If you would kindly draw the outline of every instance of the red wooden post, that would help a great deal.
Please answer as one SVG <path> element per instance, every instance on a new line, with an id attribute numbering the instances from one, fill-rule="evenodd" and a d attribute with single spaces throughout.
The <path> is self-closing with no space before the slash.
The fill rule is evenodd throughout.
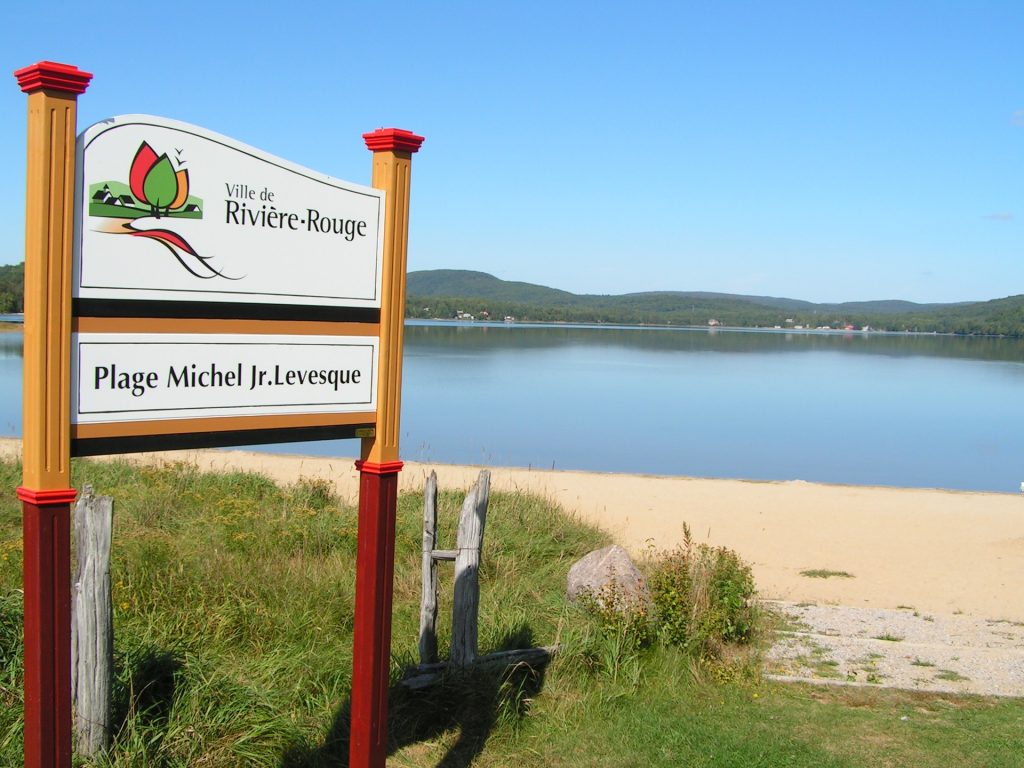
<path id="1" fill-rule="evenodd" d="M 23 481 L 17 492 L 23 506 L 25 683 L 24 757 L 27 768 L 71 768 L 70 634 L 70 504 L 76 496 L 70 485 L 70 378 L 71 286 L 77 96 L 85 91 L 92 75 L 65 64 L 41 62 L 14 72 L 21 89 L 28 95 L 23 398 Z"/>
<path id="2" fill-rule="evenodd" d="M 20 487 L 18 493 L 23 509 L 24 663 L 24 757 L 27 768 L 71 767 L 70 597 L 70 504 L 75 498 L 75 490 L 36 493 Z"/>
<path id="3" fill-rule="evenodd" d="M 395 524 L 399 470 L 399 432 L 411 155 L 418 150 L 424 138 L 400 129 L 382 129 L 363 135 L 368 148 L 374 153 L 372 186 L 386 191 L 384 224 L 379 361 L 375 436 L 362 440 L 362 460 L 356 464 L 360 472 L 359 518 L 353 652 L 352 705 L 349 757 L 350 768 L 384 768 L 387 752 L 387 698 L 389 677 Z"/>
<path id="4" fill-rule="evenodd" d="M 385 765 L 387 751 L 387 698 L 389 678 L 392 597 L 398 476 L 402 462 L 382 464 L 361 461 L 356 464 L 360 472 L 360 484 L 354 634 L 350 768 Z"/>

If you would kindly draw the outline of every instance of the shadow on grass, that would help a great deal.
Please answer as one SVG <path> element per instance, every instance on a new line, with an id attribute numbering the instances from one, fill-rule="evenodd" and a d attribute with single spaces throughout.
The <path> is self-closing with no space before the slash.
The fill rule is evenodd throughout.
<path id="1" fill-rule="evenodd" d="M 460 673 L 450 673 L 433 686 L 419 690 L 410 690 L 397 683 L 391 684 L 388 694 L 388 755 L 416 743 L 429 741 L 450 733 L 459 735 L 438 763 L 438 768 L 466 768 L 482 752 L 487 741 L 499 721 L 514 721 L 526 716 L 530 699 L 537 695 L 543 687 L 546 665 L 476 668 Z M 279 768 L 335 768 L 349 765 L 349 734 L 351 715 L 351 700 L 344 703 L 335 714 L 331 729 L 322 745 L 315 747 L 303 744 L 294 745 L 284 753 Z M 508 635 L 495 650 L 509 650 L 532 647 L 533 641 L 532 630 L 524 627 Z"/>
<path id="2" fill-rule="evenodd" d="M 114 692 L 112 725 L 114 734 L 118 734 L 132 721 L 133 728 L 144 727 L 156 733 L 162 732 L 169 719 L 177 686 L 177 677 L 184 664 L 173 652 L 148 646 L 128 655 L 121 662 L 122 666 Z"/>

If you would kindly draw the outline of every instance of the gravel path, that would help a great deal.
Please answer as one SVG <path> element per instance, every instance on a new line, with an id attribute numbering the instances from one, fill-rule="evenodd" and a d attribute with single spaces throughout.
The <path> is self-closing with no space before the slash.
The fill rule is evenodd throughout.
<path id="1" fill-rule="evenodd" d="M 932 615 L 909 609 L 891 610 L 781 602 L 765 602 L 780 618 L 780 628 L 765 661 L 767 678 L 831 684 L 873 685 L 911 690 L 1001 696 L 1024 697 L 1024 622 L 979 619 L 961 615 Z"/>

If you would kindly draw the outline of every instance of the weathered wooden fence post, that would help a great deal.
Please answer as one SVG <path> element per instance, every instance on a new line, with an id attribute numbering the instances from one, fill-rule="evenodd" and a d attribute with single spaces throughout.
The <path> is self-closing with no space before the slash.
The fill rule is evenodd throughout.
<path id="1" fill-rule="evenodd" d="M 435 470 L 431 472 L 425 484 L 424 495 L 424 521 L 422 545 L 422 583 L 419 644 L 420 664 L 429 664 L 437 661 L 437 642 L 436 631 L 437 609 L 437 569 L 434 549 L 436 542 L 437 496 L 437 478 Z"/>
<path id="2" fill-rule="evenodd" d="M 479 574 L 480 553 L 489 498 L 489 472 L 484 470 L 466 498 L 462 509 L 457 536 L 457 554 L 455 560 L 455 575 L 451 654 L 450 658 L 452 666 L 465 667 L 475 663 L 478 648 Z"/>
<path id="3" fill-rule="evenodd" d="M 478 657 L 479 568 L 489 497 L 490 473 L 484 469 L 466 497 L 461 511 L 456 550 L 434 549 L 437 542 L 437 477 L 432 471 L 424 487 L 424 526 L 422 556 L 422 586 L 420 634 L 419 641 L 420 663 L 406 670 L 402 685 L 411 690 L 422 689 L 435 683 L 449 671 L 464 670 L 470 666 L 499 665 L 507 667 L 523 664 L 536 669 L 550 660 L 558 647 L 541 647 L 493 652 L 482 657 Z M 440 560 L 455 562 L 452 639 L 449 663 L 438 662 L 436 629 L 437 607 L 437 564 Z"/>
<path id="4" fill-rule="evenodd" d="M 113 508 L 113 499 L 107 496 L 95 497 L 91 486 L 86 485 L 74 511 L 74 522 L 77 556 L 76 572 L 72 587 L 71 654 L 72 671 L 71 676 L 75 731 L 77 751 L 83 756 L 95 756 L 107 748 L 111 739 L 111 695 L 113 667 L 113 629 L 110 566 Z"/>

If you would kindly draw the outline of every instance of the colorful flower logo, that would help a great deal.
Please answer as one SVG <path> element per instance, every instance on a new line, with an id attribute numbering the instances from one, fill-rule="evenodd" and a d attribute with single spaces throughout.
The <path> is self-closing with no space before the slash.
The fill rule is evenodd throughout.
<path id="1" fill-rule="evenodd" d="M 189 170 L 183 168 L 182 149 L 176 149 L 173 163 L 167 153 L 159 154 L 145 141 L 141 141 L 128 170 L 128 184 L 112 180 L 91 184 L 89 188 L 89 216 L 110 220 L 96 227 L 97 231 L 144 238 L 160 244 L 173 255 L 182 268 L 195 277 L 205 279 L 220 277 L 233 280 L 210 263 L 213 257 L 201 255 L 180 232 L 172 231 L 167 225 L 153 226 L 153 220 L 203 219 L 202 200 L 190 194 Z"/>
<path id="2" fill-rule="evenodd" d="M 167 154 L 158 156 L 149 144 L 143 141 L 137 151 L 130 168 L 129 183 L 132 195 L 140 202 L 148 205 L 152 214 L 159 219 L 162 210 L 165 215 L 183 208 L 188 200 L 189 188 L 189 176 L 187 168 L 175 171 Z"/>

